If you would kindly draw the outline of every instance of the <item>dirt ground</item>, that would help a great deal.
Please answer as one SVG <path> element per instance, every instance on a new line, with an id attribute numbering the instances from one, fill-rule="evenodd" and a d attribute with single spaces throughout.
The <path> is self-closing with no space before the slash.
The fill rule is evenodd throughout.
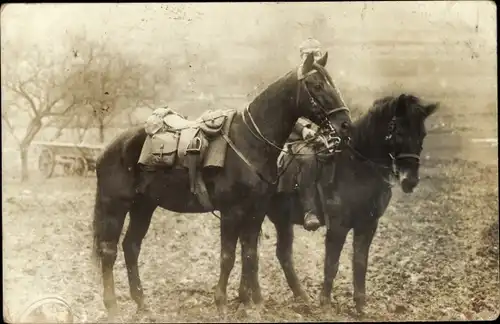
<path id="1" fill-rule="evenodd" d="M 487 160 L 478 159 L 478 154 L 461 155 L 445 154 L 437 140 L 438 133 L 428 146 L 421 168 L 421 183 L 412 195 L 404 195 L 399 188 L 395 188 L 393 200 L 382 219 L 371 250 L 367 280 L 368 305 L 365 320 L 465 320 L 492 319 L 498 317 L 500 302 L 498 251 L 498 165 L 493 158 L 491 146 L 483 149 L 489 153 Z M 24 183 L 3 172 L 3 242 L 4 300 L 11 314 L 20 314 L 27 303 L 42 295 L 57 294 L 69 302 L 79 322 L 94 322 L 103 320 L 105 310 L 102 302 L 100 277 L 91 264 L 91 224 L 95 182 L 94 174 L 83 178 L 61 176 L 43 180 L 34 172 L 30 182 Z M 213 301 L 213 289 L 219 275 L 219 220 L 210 214 L 183 215 L 157 209 L 139 259 L 141 275 L 151 314 L 139 317 L 134 315 L 136 306 L 130 298 L 123 255 L 121 250 L 115 266 L 116 291 L 123 322 L 215 322 L 219 320 Z M 351 235 L 346 242 L 333 292 L 334 307 L 326 309 L 319 308 L 318 297 L 323 278 L 324 228 L 310 234 L 297 226 L 295 230 L 294 258 L 299 277 L 313 302 L 309 311 L 294 302 L 275 254 L 276 235 L 273 225 L 266 219 L 260 244 L 260 265 L 259 276 L 266 305 L 261 314 L 261 321 L 358 321 L 352 314 Z M 246 321 L 238 310 L 237 294 L 241 264 L 238 256 L 228 287 L 230 310 L 228 321 Z"/>

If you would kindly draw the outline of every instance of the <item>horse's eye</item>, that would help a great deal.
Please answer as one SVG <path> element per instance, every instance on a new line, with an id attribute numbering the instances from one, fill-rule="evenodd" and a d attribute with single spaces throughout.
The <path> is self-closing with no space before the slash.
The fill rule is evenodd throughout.
<path id="1" fill-rule="evenodd" d="M 321 90 L 323 88 L 323 84 L 322 83 L 318 83 L 314 85 L 314 88 L 317 90 Z"/>

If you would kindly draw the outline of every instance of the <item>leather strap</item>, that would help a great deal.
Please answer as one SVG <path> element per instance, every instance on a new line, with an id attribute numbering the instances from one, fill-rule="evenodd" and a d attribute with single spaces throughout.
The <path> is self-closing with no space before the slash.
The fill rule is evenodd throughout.
<path id="1" fill-rule="evenodd" d="M 195 194 L 197 198 L 200 203 L 207 211 L 211 211 L 214 209 L 209 197 L 207 189 L 202 176 L 201 163 L 200 164 L 201 157 L 199 153 L 187 153 L 185 158 L 187 161 L 189 175 L 190 187 L 190 191 Z"/>
<path id="2" fill-rule="evenodd" d="M 215 209 L 214 208 L 210 200 L 207 188 L 203 179 L 201 169 L 200 171 L 196 173 L 195 192 L 196 195 L 199 201 L 203 207 L 208 211 L 212 211 Z"/>
<path id="3" fill-rule="evenodd" d="M 230 146 L 235 152 L 252 170 L 254 172 L 258 175 L 260 179 L 268 183 L 269 184 L 276 184 L 268 180 L 254 167 L 243 154 L 239 151 L 234 143 L 223 131 L 221 134 L 224 139 Z"/>

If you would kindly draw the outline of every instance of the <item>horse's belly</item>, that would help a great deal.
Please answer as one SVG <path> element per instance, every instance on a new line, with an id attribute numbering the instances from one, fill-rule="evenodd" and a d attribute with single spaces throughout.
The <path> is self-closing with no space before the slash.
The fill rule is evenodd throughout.
<path id="1" fill-rule="evenodd" d="M 154 201 L 161 207 L 168 210 L 181 213 L 201 213 L 206 211 L 203 208 L 198 202 L 196 196 L 190 191 L 189 182 L 189 177 L 187 170 L 177 169 L 174 169 L 163 172 L 156 172 L 143 175 L 143 181 L 145 181 L 145 187 L 144 191 L 147 196 Z"/>
<path id="2" fill-rule="evenodd" d="M 162 171 L 158 171 L 151 173 L 144 172 L 141 176 L 141 183 L 139 186 L 146 195 L 155 201 L 162 208 L 181 213 L 198 213 L 209 212 L 209 210 L 204 209 L 198 201 L 197 197 L 191 192 L 190 187 L 189 175 L 187 169 L 176 169 Z M 256 205 L 263 206 L 267 205 L 268 199 L 271 195 L 271 189 L 264 183 L 259 183 L 256 188 L 237 178 L 228 169 L 210 170 L 205 169 L 203 173 L 206 187 L 211 197 L 213 206 L 217 210 L 237 205 L 247 209 Z"/>

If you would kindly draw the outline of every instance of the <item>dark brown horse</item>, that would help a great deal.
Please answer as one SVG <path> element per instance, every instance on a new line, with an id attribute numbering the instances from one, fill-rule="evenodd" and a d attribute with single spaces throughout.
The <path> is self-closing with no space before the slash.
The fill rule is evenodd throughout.
<path id="1" fill-rule="evenodd" d="M 239 238 L 242 248 L 242 284 L 239 294 L 242 302 L 247 306 L 252 300 L 259 304 L 262 300 L 260 290 L 250 275 L 258 270 L 257 241 L 270 198 L 276 187 L 277 170 L 276 161 L 279 153 L 299 117 L 306 117 L 320 124 L 322 128 L 337 132 L 340 137 L 349 136 L 350 119 L 349 112 L 326 69 L 327 54 L 315 63 L 312 54 L 308 57 L 302 67 L 287 74 L 272 84 L 258 96 L 247 108 L 236 112 L 228 136 L 236 149 L 228 149 L 224 168 L 217 170 L 203 169 L 203 175 L 214 210 L 219 210 L 221 214 L 221 233 L 220 276 L 215 291 L 215 303 L 220 311 L 224 311 L 227 300 L 226 290 L 229 276 L 234 265 L 236 244 Z M 156 171 L 154 179 L 142 193 L 136 189 L 145 178 L 149 178 L 137 163 L 146 134 L 142 127 L 126 131 L 109 144 L 97 161 L 97 188 L 93 221 L 94 257 L 101 264 L 103 280 L 103 300 L 109 316 L 117 314 L 117 303 L 115 294 L 113 268 L 117 255 L 117 245 L 127 212 L 130 216 L 130 222 L 122 244 L 126 263 L 131 296 L 138 306 L 138 310 L 146 308 L 138 267 L 138 259 L 142 242 L 148 230 L 154 210 L 159 206 L 165 209 L 181 213 L 201 213 L 208 212 L 190 191 L 187 170 L 175 168 Z"/>
<path id="2" fill-rule="evenodd" d="M 411 193 L 419 181 L 420 154 L 426 133 L 424 122 L 439 106 L 435 103 L 426 104 L 416 96 L 403 94 L 398 97 L 388 97 L 375 101 L 374 106 L 363 116 L 353 124 L 350 148 L 345 150 L 335 157 L 335 164 L 329 162 L 321 163 L 320 185 L 324 194 L 324 204 L 317 200 L 317 209 L 322 211 L 324 225 L 328 223 L 325 242 L 324 284 L 320 297 L 321 305 L 329 304 L 333 281 L 338 270 L 340 254 L 349 230 L 354 229 L 353 250 L 353 265 L 354 299 L 357 311 L 361 313 L 365 304 L 365 280 L 369 249 L 378 225 L 378 220 L 384 213 L 390 201 L 392 193 L 389 177 L 394 175 L 398 180 L 404 193 Z M 277 231 L 277 242 L 276 253 L 289 285 L 295 296 L 307 302 L 308 298 L 299 281 L 294 268 L 292 256 L 293 234 L 293 224 L 303 224 L 304 203 L 297 192 L 277 193 L 270 206 L 268 217 L 274 224 Z M 318 162 L 315 156 L 288 157 L 284 159 L 292 162 L 282 178 L 296 177 L 294 165 L 302 162 L 302 166 Z M 294 146 L 302 145 L 297 142 Z M 308 172 L 302 168 L 301 172 Z"/>

